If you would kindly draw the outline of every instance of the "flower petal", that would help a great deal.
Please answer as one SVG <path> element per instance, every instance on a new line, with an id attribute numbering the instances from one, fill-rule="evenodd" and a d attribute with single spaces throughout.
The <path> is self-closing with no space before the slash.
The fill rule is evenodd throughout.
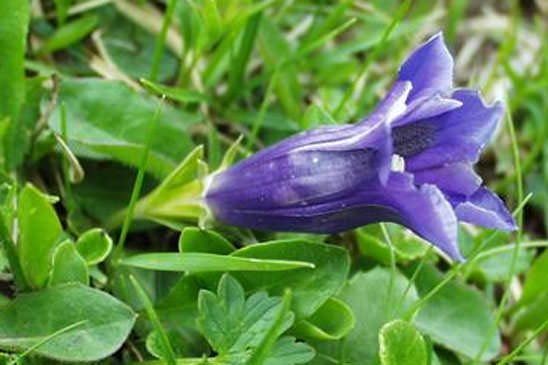
<path id="1" fill-rule="evenodd" d="M 438 93 L 431 96 L 415 99 L 408 107 L 405 113 L 395 120 L 392 124 L 393 127 L 401 126 L 425 119 L 434 117 L 458 108 L 462 106 L 462 102 L 455 99 L 445 97 Z"/>
<path id="2" fill-rule="evenodd" d="M 461 107 L 431 118 L 426 119 L 393 128 L 392 134 L 394 142 L 394 152 L 406 158 L 406 166 L 412 171 L 433 167 L 448 163 L 461 162 L 477 162 L 480 154 L 492 135 L 503 113 L 503 107 L 499 102 L 491 106 L 485 106 L 478 92 L 470 90 L 457 90 L 451 97 L 463 103 Z"/>
<path id="3" fill-rule="evenodd" d="M 319 198 L 295 203 L 291 206 L 268 209 L 258 206 L 251 208 L 247 205 L 238 207 L 234 206 L 226 206 L 227 211 L 220 211 L 214 207 L 215 216 L 229 224 L 265 230 L 322 233 L 338 233 L 368 224 L 386 221 L 403 224 L 433 244 L 452 258 L 459 261 L 463 259 L 457 247 L 457 220 L 452 208 L 439 189 L 433 185 L 425 184 L 418 189 L 413 182 L 413 178 L 410 174 L 392 173 L 385 186 L 375 179 L 364 182 L 359 188 L 344 195 L 329 199 Z"/>
<path id="4" fill-rule="evenodd" d="M 517 229 L 516 223 L 500 198 L 495 194 L 485 188 L 479 188 L 476 192 L 464 201 L 456 204 L 455 211 L 459 220 L 489 228 L 499 229 L 507 231 L 513 231 Z"/>
<path id="5" fill-rule="evenodd" d="M 328 131 L 323 139 L 317 138 L 315 143 L 301 145 L 301 141 L 294 139 L 293 148 L 287 145 L 280 147 L 276 145 L 271 149 L 240 162 L 229 169 L 213 176 L 206 193 L 207 202 L 216 207 L 231 206 L 237 209 L 244 207 L 248 209 L 267 209 L 288 207 L 294 204 L 308 204 L 309 200 L 332 198 L 354 190 L 365 182 L 372 179 L 386 182 L 390 173 L 392 150 L 389 125 L 380 118 L 377 123 L 372 125 L 357 125 L 350 128 L 344 128 L 344 132 L 334 131 L 342 138 L 330 140 L 333 130 Z"/>
<path id="6" fill-rule="evenodd" d="M 412 84 L 408 81 L 396 81 L 387 94 L 375 109 L 372 114 L 360 122 L 362 124 L 370 124 L 378 119 L 386 119 L 389 124 L 400 116 L 405 114 L 407 107 L 406 103 L 408 96 L 412 89 Z"/>
<path id="7" fill-rule="evenodd" d="M 452 88 L 453 70 L 453 59 L 444 42 L 442 33 L 438 33 L 416 49 L 407 59 L 400 68 L 398 80 L 406 80 L 411 81 L 413 87 L 408 100 L 410 102 L 415 99 L 433 94 L 439 91 L 445 91 Z"/>
<path id="8" fill-rule="evenodd" d="M 416 171 L 413 172 L 416 184 L 421 185 L 427 183 L 435 185 L 444 193 L 453 194 L 457 194 L 465 196 L 469 196 L 475 193 L 481 185 L 482 179 L 474 171 L 472 165 L 465 163 L 455 163 L 433 168 Z"/>

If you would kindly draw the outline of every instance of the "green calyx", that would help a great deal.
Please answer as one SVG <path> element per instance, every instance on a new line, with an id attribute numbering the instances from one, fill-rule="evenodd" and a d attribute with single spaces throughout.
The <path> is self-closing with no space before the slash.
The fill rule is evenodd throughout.
<path id="1" fill-rule="evenodd" d="M 149 220 L 179 230 L 190 224 L 197 224 L 203 228 L 211 226 L 215 220 L 203 198 L 207 189 L 208 184 L 215 175 L 228 168 L 232 163 L 237 153 L 241 138 L 239 138 L 227 151 L 219 168 L 210 173 L 209 168 L 204 159 L 204 146 L 198 146 L 151 192 L 139 200 L 135 208 L 134 218 Z M 114 228 L 120 225 L 126 213 L 126 208 L 113 216 L 109 221 L 110 228 Z"/>

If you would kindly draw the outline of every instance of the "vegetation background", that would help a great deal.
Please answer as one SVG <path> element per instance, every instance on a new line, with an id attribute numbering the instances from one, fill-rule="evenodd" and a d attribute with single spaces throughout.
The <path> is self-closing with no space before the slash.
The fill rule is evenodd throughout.
<path id="1" fill-rule="evenodd" d="M 0 7 L 0 131 L 1 143 L 0 202 L 0 362 L 42 364 L 70 362 L 169 364 L 415 364 L 545 364 L 548 353 L 545 329 L 548 325 L 548 259 L 546 233 L 548 222 L 548 5 L 547 1 L 397 0 L 294 1 L 290 0 L 2 0 Z M 177 188 L 202 175 L 205 163 L 211 172 L 219 167 L 229 146 L 243 134 L 238 159 L 297 132 L 320 125 L 353 122 L 370 112 L 395 77 L 398 65 L 413 48 L 441 29 L 456 60 L 456 84 L 481 89 L 487 101 L 505 100 L 507 115 L 477 169 L 514 212 L 522 230 L 512 235 L 462 225 L 459 245 L 469 261 L 450 265 L 421 240 L 395 224 L 372 225 L 336 236 L 261 233 L 225 227 L 208 232 L 185 223 L 192 214 L 174 207 Z M 138 199 L 160 185 L 161 193 L 146 201 Z"/>

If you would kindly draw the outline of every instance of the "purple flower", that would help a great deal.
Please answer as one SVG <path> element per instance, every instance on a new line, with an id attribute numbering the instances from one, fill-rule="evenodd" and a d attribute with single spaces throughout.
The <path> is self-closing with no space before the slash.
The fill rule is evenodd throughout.
<path id="1" fill-rule="evenodd" d="M 517 229 L 514 221 L 501 200 L 481 185 L 482 181 L 472 167 L 492 135 L 503 113 L 500 103 L 489 106 L 485 105 L 476 90 L 452 90 L 453 60 L 444 43 L 442 35 L 438 34 L 414 51 L 400 68 L 398 80 L 373 113 L 358 124 L 323 127 L 301 133 L 280 142 L 211 177 L 205 196 L 208 207 L 215 218 L 227 224 L 264 230 L 324 233 L 337 233 L 371 223 L 387 221 L 402 224 L 430 242 L 455 260 L 463 260 L 457 245 L 457 222 L 462 221 L 509 231 Z"/>

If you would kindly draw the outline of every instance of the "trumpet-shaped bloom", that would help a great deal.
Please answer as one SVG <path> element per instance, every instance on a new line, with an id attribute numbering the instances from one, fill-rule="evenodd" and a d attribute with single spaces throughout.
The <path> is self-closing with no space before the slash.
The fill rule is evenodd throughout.
<path id="1" fill-rule="evenodd" d="M 215 218 L 227 224 L 264 230 L 324 233 L 337 233 L 372 223 L 387 221 L 402 224 L 430 242 L 455 260 L 462 260 L 457 243 L 458 220 L 498 229 L 513 230 L 517 227 L 501 200 L 494 194 L 482 186 L 482 181 L 472 167 L 492 135 L 503 113 L 501 104 L 486 106 L 477 92 L 470 90 L 452 90 L 453 60 L 444 43 L 442 35 L 438 34 L 419 47 L 401 66 L 398 78 L 385 98 L 372 113 L 358 124 L 323 127 L 301 133 L 280 142 L 211 177 L 204 195 L 208 206 Z M 392 161 L 399 161 L 401 166 L 395 170 Z"/>

